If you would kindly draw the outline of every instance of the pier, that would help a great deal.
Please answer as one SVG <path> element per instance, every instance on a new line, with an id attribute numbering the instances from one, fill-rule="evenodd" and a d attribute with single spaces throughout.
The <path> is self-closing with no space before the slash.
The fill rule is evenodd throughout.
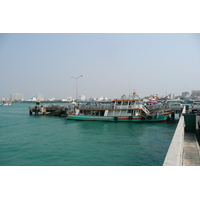
<path id="1" fill-rule="evenodd" d="M 66 116 L 66 114 L 73 111 L 74 110 L 74 106 L 72 105 L 40 105 L 40 104 L 38 101 L 35 106 L 30 106 L 29 109 L 29 114 L 32 115 L 32 114 L 36 115 L 43 114 L 41 115 L 57 116 Z"/>
<path id="2" fill-rule="evenodd" d="M 12 101 L 10 100 L 0 100 L 0 106 L 5 105 L 11 105 L 12 103 Z"/>
<path id="3" fill-rule="evenodd" d="M 170 145 L 166 156 L 164 161 L 163 166 L 200 166 L 200 160 L 199 139 L 200 133 L 199 128 L 200 120 L 200 116 L 197 115 L 186 110 L 186 106 L 184 108 L 181 115 L 176 129 Z M 187 116 L 187 113 L 193 115 L 194 120 L 187 121 L 187 124 L 184 115 L 185 113 Z M 189 128 L 187 127 L 190 126 Z"/>

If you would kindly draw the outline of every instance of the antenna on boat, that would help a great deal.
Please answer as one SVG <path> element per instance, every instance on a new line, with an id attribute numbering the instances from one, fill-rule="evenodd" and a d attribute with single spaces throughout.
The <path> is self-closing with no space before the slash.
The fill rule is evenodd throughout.
<path id="1" fill-rule="evenodd" d="M 130 84 L 129 73 L 128 76 L 128 86 L 129 92 L 128 90 L 129 93 L 128 94 L 130 95 Z"/>

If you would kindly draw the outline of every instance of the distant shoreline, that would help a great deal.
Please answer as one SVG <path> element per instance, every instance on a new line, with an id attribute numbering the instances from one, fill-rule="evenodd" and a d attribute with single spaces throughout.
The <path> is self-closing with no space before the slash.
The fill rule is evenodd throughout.
<path id="1" fill-rule="evenodd" d="M 70 101 L 71 102 L 65 101 L 40 101 L 41 105 L 43 103 L 51 103 L 49 104 L 54 103 L 62 103 L 66 104 L 69 103 L 73 103 Z M 24 104 L 27 103 L 25 104 L 32 103 L 34 104 L 38 101 L 13 101 L 12 104 Z"/>

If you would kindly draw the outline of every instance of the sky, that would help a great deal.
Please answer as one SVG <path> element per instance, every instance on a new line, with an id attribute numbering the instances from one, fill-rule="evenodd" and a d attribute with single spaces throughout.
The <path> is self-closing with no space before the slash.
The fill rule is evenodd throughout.
<path id="1" fill-rule="evenodd" d="M 161 96 L 171 93 L 178 95 L 185 91 L 190 91 L 196 89 L 200 89 L 199 80 L 200 52 L 200 34 L 178 33 L 95 33 L 33 33 L 0 33 L 0 89 L 0 98 L 9 98 L 11 94 L 19 93 L 24 95 L 25 100 L 26 99 L 36 95 L 36 93 L 42 93 L 44 99 L 55 97 L 56 99 L 71 97 L 76 98 L 76 79 L 70 78 L 84 75 L 78 79 L 78 95 L 84 95 L 88 98 L 93 97 L 99 97 L 118 98 L 125 94 L 127 95 L 135 90 L 142 97 L 154 94 Z"/>
<path id="2" fill-rule="evenodd" d="M 200 61 L 200 29 L 197 25 L 199 21 L 199 11 L 196 0 L 191 0 L 189 5 L 186 1 L 172 0 L 163 2 L 155 0 L 132 1 L 128 0 L 120 1 L 109 0 L 93 1 L 89 0 L 65 1 L 60 0 L 56 1 L 38 0 L 28 2 L 24 0 L 14 1 L 3 1 L 0 8 L 0 19 L 1 23 L 0 30 L 0 98 L 10 98 L 10 94 L 23 94 L 25 100 L 36 95 L 36 93 L 42 93 L 44 99 L 53 98 L 59 99 L 70 97 L 76 98 L 76 81 L 73 77 L 84 76 L 78 79 L 78 95 L 84 95 L 88 98 L 97 97 L 120 98 L 123 93 L 127 95 L 135 91 L 142 97 L 157 94 L 161 96 L 171 93 L 178 95 L 185 91 L 200 89 L 198 73 Z"/>

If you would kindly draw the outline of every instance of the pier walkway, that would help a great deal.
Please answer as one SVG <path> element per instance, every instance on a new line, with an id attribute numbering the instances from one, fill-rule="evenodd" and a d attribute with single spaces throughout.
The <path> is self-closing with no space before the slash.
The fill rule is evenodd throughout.
<path id="1" fill-rule="evenodd" d="M 196 138 L 196 134 L 194 133 L 185 132 L 184 136 L 183 151 L 182 166 L 200 166 L 200 155 L 199 146 L 198 142 Z M 198 132 L 197 134 L 199 134 Z"/>
<path id="2" fill-rule="evenodd" d="M 200 166 L 200 147 L 199 149 L 200 133 L 198 123 L 200 121 L 200 117 L 196 115 L 196 133 L 188 132 L 185 131 L 185 124 L 184 117 L 185 116 L 181 115 L 175 132 L 173 137 L 163 164 L 163 166 Z M 185 113 L 185 108 L 184 108 L 182 113 Z"/>

